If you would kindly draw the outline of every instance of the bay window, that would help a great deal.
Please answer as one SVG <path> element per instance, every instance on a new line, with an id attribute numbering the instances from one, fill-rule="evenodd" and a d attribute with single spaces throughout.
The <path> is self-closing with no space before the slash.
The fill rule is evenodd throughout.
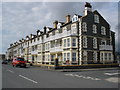
<path id="1" fill-rule="evenodd" d="M 72 46 L 76 46 L 76 38 L 72 38 Z"/>
<path id="2" fill-rule="evenodd" d="M 72 61 L 76 61 L 76 52 L 73 52 L 72 55 Z"/>

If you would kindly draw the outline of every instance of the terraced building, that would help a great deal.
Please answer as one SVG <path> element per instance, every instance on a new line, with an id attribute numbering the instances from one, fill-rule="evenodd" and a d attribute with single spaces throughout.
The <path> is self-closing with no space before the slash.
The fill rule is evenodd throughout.
<path id="1" fill-rule="evenodd" d="M 25 37 L 27 38 L 18 41 L 13 44 L 10 44 L 10 46 L 7 50 L 7 58 L 10 59 L 11 59 L 16 56 L 22 57 L 26 58 L 24 59 L 33 63 L 40 64 L 45 64 L 54 65 L 55 59 L 58 59 L 59 64 L 62 65 L 75 65 L 94 64 L 110 64 L 115 63 L 115 32 L 111 31 L 109 23 L 105 20 L 97 10 L 93 11 L 91 6 L 90 3 L 86 3 L 85 6 L 84 14 L 83 16 L 75 14 L 72 17 L 69 15 L 66 16 L 66 21 L 64 22 L 57 21 L 53 22 L 54 27 L 53 28 L 49 27 L 45 27 L 41 30 L 37 30 L 37 34 L 35 35 L 32 34 L 28 36 Z"/>

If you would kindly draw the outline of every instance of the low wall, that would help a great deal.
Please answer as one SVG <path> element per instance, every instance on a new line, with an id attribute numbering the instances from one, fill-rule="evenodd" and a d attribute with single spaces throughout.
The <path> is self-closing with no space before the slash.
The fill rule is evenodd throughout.
<path id="1" fill-rule="evenodd" d="M 104 68 L 115 67 L 119 67 L 119 64 L 90 64 L 86 65 L 67 65 L 55 66 L 55 69 L 84 69 L 97 68 Z"/>

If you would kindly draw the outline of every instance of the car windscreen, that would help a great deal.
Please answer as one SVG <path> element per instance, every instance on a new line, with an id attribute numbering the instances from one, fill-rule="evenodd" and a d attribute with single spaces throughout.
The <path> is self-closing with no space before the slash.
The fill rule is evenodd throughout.
<path id="1" fill-rule="evenodd" d="M 18 61 L 24 61 L 24 58 L 17 58 Z"/>

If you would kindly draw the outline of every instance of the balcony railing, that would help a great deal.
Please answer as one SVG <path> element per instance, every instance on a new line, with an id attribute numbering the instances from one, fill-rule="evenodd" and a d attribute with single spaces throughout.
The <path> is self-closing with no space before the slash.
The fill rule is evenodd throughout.
<path id="1" fill-rule="evenodd" d="M 56 46 L 58 47 L 50 48 L 50 52 L 58 52 L 63 51 L 62 46 Z"/>
<path id="2" fill-rule="evenodd" d="M 38 52 L 36 49 L 35 51 L 31 51 L 31 54 L 37 54 Z"/>
<path id="3" fill-rule="evenodd" d="M 71 30 L 67 31 L 65 31 L 61 33 L 58 33 L 45 39 L 44 38 L 44 42 L 45 42 L 57 39 L 68 36 L 73 35 L 77 35 L 77 31 L 74 31 L 74 32 Z"/>
<path id="4" fill-rule="evenodd" d="M 112 45 L 100 45 L 99 48 L 101 50 L 113 50 Z"/>

